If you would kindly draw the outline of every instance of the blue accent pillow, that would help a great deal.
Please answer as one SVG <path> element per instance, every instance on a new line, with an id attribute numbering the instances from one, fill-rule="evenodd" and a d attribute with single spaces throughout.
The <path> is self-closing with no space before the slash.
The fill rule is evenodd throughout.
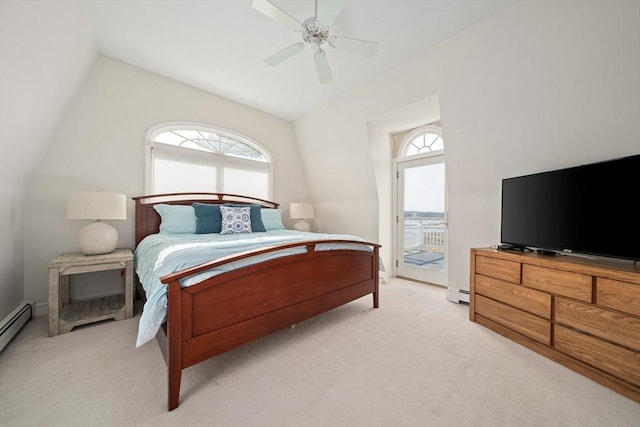
<path id="1" fill-rule="evenodd" d="M 194 234 L 196 231 L 196 218 L 193 206 L 181 205 L 155 204 L 154 208 L 161 218 L 161 224 L 159 228 L 159 234 Z"/>
<path id="2" fill-rule="evenodd" d="M 195 212 L 196 220 L 196 234 L 219 233 L 221 232 L 222 220 L 220 209 L 220 205 L 199 203 L 193 203 L 193 208 Z"/>
<path id="3" fill-rule="evenodd" d="M 220 234 L 231 234 L 252 233 L 252 226 L 250 216 L 250 207 L 239 207 L 221 206 L 220 209 L 222 221 L 222 227 Z"/>
<path id="4" fill-rule="evenodd" d="M 250 207 L 250 211 L 251 227 L 253 232 L 265 232 L 267 231 L 263 223 L 262 219 L 261 210 L 261 206 L 256 204 L 246 205 L 248 204 L 239 204 L 227 203 L 222 206 L 235 207 Z"/>
<path id="5" fill-rule="evenodd" d="M 279 209 L 261 209 L 261 215 L 262 221 L 264 226 L 267 231 L 272 230 L 279 230 L 286 229 L 282 222 L 282 211 Z"/>

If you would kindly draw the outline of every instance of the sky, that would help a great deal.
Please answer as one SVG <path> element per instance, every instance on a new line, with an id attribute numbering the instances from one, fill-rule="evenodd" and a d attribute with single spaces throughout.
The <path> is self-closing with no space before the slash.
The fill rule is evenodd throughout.
<path id="1" fill-rule="evenodd" d="M 404 169 L 405 185 L 404 211 L 420 211 L 445 212 L 445 167 L 444 163 L 438 163 Z"/>

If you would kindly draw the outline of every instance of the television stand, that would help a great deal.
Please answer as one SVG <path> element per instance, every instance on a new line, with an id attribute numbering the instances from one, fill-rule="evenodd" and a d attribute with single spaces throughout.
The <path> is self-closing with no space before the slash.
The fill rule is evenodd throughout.
<path id="1" fill-rule="evenodd" d="M 470 320 L 476 322 L 629 398 L 640 404 L 640 289 L 640 266 L 626 263 L 561 256 L 549 257 L 533 252 L 498 251 L 487 249 L 471 249 L 470 269 L 471 273 L 469 309 Z"/>

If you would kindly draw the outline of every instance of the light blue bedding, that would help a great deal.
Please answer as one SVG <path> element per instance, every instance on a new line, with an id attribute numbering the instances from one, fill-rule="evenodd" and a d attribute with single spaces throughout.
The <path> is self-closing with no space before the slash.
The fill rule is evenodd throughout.
<path id="1" fill-rule="evenodd" d="M 140 321 L 136 346 L 139 347 L 154 338 L 159 328 L 166 321 L 167 303 L 167 287 L 159 281 L 162 276 L 223 257 L 276 244 L 301 241 L 335 239 L 358 241 L 364 241 L 363 239 L 353 235 L 309 233 L 287 230 L 273 230 L 265 232 L 248 234 L 152 234 L 142 240 L 136 249 L 134 259 L 135 269 L 146 293 L 147 298 Z M 300 247 L 261 255 L 224 265 L 200 274 L 188 277 L 181 281 L 181 287 L 190 286 L 208 278 L 230 270 L 269 259 L 304 252 L 306 248 Z M 327 250 L 347 247 L 353 249 L 371 251 L 370 247 L 366 245 L 323 244 L 318 246 L 316 250 Z"/>

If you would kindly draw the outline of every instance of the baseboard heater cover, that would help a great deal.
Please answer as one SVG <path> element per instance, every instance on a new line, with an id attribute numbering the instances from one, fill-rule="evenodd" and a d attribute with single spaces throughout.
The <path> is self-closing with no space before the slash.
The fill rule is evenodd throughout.
<path id="1" fill-rule="evenodd" d="M 469 290 L 459 289 L 459 302 L 462 302 L 469 303 L 470 299 L 469 298 Z"/>
<path id="2" fill-rule="evenodd" d="M 1 352 L 11 340 L 34 315 L 34 300 L 28 300 L 22 302 L 3 319 L 0 322 L 0 350 Z"/>

